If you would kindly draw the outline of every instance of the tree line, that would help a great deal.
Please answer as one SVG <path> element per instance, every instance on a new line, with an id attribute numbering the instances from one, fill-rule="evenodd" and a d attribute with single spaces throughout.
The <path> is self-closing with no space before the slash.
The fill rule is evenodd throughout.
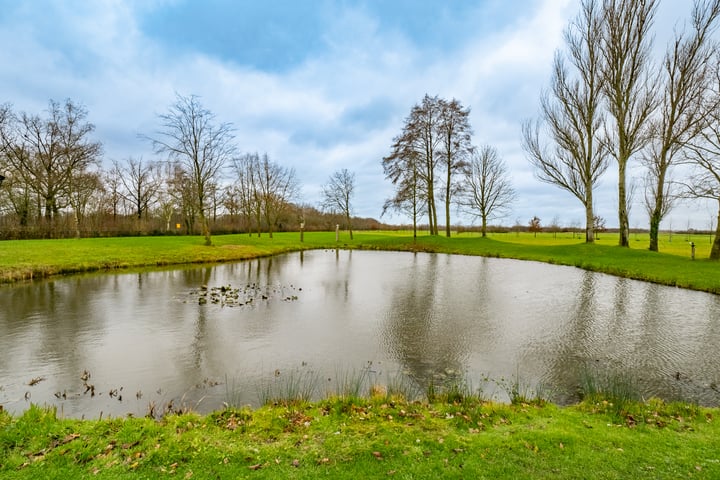
<path id="1" fill-rule="evenodd" d="M 708 198 L 718 203 L 718 224 L 710 258 L 720 259 L 720 75 L 720 55 L 715 34 L 720 14 L 720 0 L 694 0 L 689 22 L 676 26 L 662 59 L 653 58 L 653 27 L 659 0 L 582 0 L 579 13 L 564 31 L 565 48 L 556 52 L 549 89 L 541 95 L 539 118 L 524 123 L 522 133 L 523 146 L 540 180 L 568 191 L 583 204 L 586 214 L 586 242 L 594 242 L 594 190 L 613 160 L 618 170 L 618 218 L 620 246 L 629 247 L 629 206 L 637 188 L 641 189 L 650 227 L 649 250 L 658 251 L 659 225 L 679 198 Z M 645 173 L 642 184 L 628 183 L 628 167 L 636 162 L 643 166 Z M 692 172 L 684 178 L 674 178 L 673 168 L 685 164 Z"/>
<path id="2" fill-rule="evenodd" d="M 211 230 L 252 232 L 258 235 L 289 229 L 329 230 L 340 224 L 352 232 L 352 221 L 364 228 L 379 228 L 379 223 L 372 219 L 357 219 L 352 216 L 355 175 L 345 169 L 332 174 L 323 188 L 323 201 L 318 207 L 301 203 L 299 181 L 295 171 L 271 160 L 267 154 L 238 153 L 231 124 L 218 121 L 215 115 L 201 104 L 198 97 L 177 95 L 167 112 L 158 116 L 158 131 L 143 135 L 155 156 L 153 161 L 132 157 L 112 161 L 108 169 L 102 166 L 102 143 L 93 140 L 94 125 L 88 121 L 86 108 L 70 99 L 62 103 L 51 100 L 44 114 L 16 113 L 10 104 L 0 106 L 0 217 L 2 238 L 22 238 L 183 232 L 189 234 L 202 233 L 207 244 L 211 243 Z"/>

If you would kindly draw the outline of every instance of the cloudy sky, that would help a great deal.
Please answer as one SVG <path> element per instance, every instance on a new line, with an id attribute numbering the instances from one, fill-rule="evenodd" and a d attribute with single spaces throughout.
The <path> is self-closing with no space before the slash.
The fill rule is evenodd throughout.
<path id="1" fill-rule="evenodd" d="M 195 96 L 223 122 L 232 123 L 240 152 L 267 152 L 274 161 L 296 169 L 303 187 L 302 202 L 318 205 L 320 187 L 334 171 L 346 168 L 357 174 L 356 215 L 379 218 L 384 200 L 392 195 L 392 185 L 384 179 L 381 164 L 411 107 L 427 94 L 457 99 L 470 108 L 475 145 L 493 144 L 508 164 L 519 198 L 505 224 L 526 223 L 535 214 L 547 223 L 557 215 L 565 225 L 583 219 L 581 204 L 566 192 L 536 181 L 520 146 L 520 122 L 537 114 L 539 94 L 548 84 L 553 53 L 562 45 L 562 31 L 577 12 L 578 0 L 392 0 L 265 0 L 93 0 L 0 1 L 0 102 L 10 102 L 18 112 L 42 113 L 50 100 L 72 99 L 86 106 L 98 140 L 103 143 L 105 162 L 133 157 L 154 158 L 149 144 L 138 137 L 158 129 L 157 115 L 165 112 L 178 94 Z M 660 53 L 674 24 L 687 17 L 689 0 L 664 0 L 658 13 L 656 39 Z M 668 220 L 674 228 L 707 228 L 713 211 L 704 205 L 680 206 Z M 599 187 L 597 209 L 610 225 L 616 225 L 616 184 L 613 165 Z M 645 210 L 638 204 L 631 210 L 631 226 L 646 226 Z M 400 223 L 400 216 L 386 219 Z"/>

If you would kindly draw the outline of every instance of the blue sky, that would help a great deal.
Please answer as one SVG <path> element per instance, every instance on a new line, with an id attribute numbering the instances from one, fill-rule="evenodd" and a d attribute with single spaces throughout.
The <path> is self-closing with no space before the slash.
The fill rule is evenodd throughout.
<path id="1" fill-rule="evenodd" d="M 526 223 L 535 214 L 547 224 L 556 215 L 565 224 L 583 219 L 581 204 L 565 192 L 536 181 L 520 146 L 520 122 L 536 114 L 540 93 L 548 84 L 553 53 L 562 45 L 562 31 L 576 12 L 577 0 L 463 0 L 440 2 L 432 0 L 357 1 L 131 0 L 39 0 L 23 2 L 0 0 L 0 102 L 11 102 L 17 111 L 42 112 L 50 100 L 72 99 L 85 105 L 96 128 L 95 138 L 103 142 L 106 162 L 134 157 L 154 158 L 149 144 L 138 137 L 158 129 L 157 115 L 166 111 L 177 93 L 198 95 L 220 121 L 233 123 L 240 152 L 267 152 L 274 161 L 296 169 L 303 187 L 302 202 L 318 205 L 320 187 L 333 172 L 346 167 L 357 174 L 356 215 L 379 217 L 384 200 L 392 194 L 392 186 L 384 179 L 381 164 L 411 107 L 426 94 L 458 99 L 470 108 L 475 144 L 494 144 L 509 167 L 519 198 L 505 224 Z M 688 15 L 689 0 L 665 0 L 659 12 L 656 37 L 660 52 L 674 23 Z M 598 212 L 615 226 L 616 190 L 613 164 L 596 194 Z M 698 205 L 678 208 L 669 220 L 674 228 L 685 228 L 689 218 L 694 228 L 707 228 L 712 211 Z M 644 209 L 638 204 L 631 210 L 631 226 L 647 225 Z M 388 221 L 401 222 L 401 217 L 389 217 Z"/>

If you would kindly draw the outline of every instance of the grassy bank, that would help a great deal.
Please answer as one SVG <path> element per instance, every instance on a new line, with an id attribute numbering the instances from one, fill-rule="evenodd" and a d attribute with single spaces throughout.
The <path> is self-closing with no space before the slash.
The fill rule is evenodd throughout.
<path id="1" fill-rule="evenodd" d="M 178 264 L 234 261 L 305 249 L 324 248 L 352 248 L 435 252 L 532 260 L 572 266 L 640 280 L 716 293 L 720 293 L 720 264 L 706 260 L 710 247 L 708 236 L 664 235 L 661 239 L 661 254 L 647 251 L 647 235 L 634 235 L 631 249 L 618 248 L 616 235 L 603 234 L 596 245 L 587 245 L 571 234 L 542 233 L 537 236 L 524 233 L 496 234 L 484 239 L 472 234 L 461 234 L 452 238 L 421 236 L 414 243 L 409 232 L 357 232 L 353 241 L 343 232 L 338 243 L 334 233 L 325 232 L 305 234 L 302 244 L 298 233 L 276 233 L 274 238 L 239 235 L 214 236 L 214 247 L 204 247 L 201 237 L 135 237 L 87 239 L 7 241 L 0 243 L 0 281 L 4 283 L 61 274 L 124 268 L 140 268 Z M 696 244 L 696 261 L 690 258 L 690 240 Z"/>
<path id="2" fill-rule="evenodd" d="M 8 479 L 71 478 L 297 478 L 456 478 L 529 479 L 720 478 L 720 423 L 714 417 L 718 411 L 683 405 L 666 405 L 659 402 L 632 405 L 619 417 L 608 402 L 585 403 L 572 407 L 559 408 L 549 404 L 525 404 L 503 405 L 465 399 L 438 403 L 410 402 L 378 396 L 366 400 L 334 398 L 311 404 L 304 403 L 268 406 L 257 409 L 229 409 L 205 416 L 190 414 L 165 416 L 161 421 L 144 418 L 122 418 L 86 421 L 59 419 L 53 411 L 33 407 L 18 418 L 0 411 L 0 477 Z"/>

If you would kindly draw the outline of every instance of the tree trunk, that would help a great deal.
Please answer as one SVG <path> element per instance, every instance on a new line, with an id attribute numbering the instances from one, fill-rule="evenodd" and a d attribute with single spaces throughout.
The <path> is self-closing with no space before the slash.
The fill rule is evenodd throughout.
<path id="1" fill-rule="evenodd" d="M 417 204 L 417 197 L 414 192 L 413 195 L 412 211 L 413 233 L 413 243 L 415 244 L 417 240 L 417 219 L 418 215 Z"/>
<path id="2" fill-rule="evenodd" d="M 627 208 L 626 181 L 626 161 L 619 162 L 618 177 L 618 208 L 619 230 L 619 246 L 624 247 L 629 247 L 629 216 Z"/>
<path id="3" fill-rule="evenodd" d="M 434 200 L 430 197 L 428 200 L 428 213 L 429 231 L 430 235 L 434 235 L 435 233 L 435 225 L 433 221 Z"/>
<path id="4" fill-rule="evenodd" d="M 586 243 L 593 244 L 595 241 L 595 236 L 594 231 L 595 221 L 593 209 L 593 195 L 592 184 L 586 180 L 585 206 L 586 214 Z"/>
<path id="5" fill-rule="evenodd" d="M 658 250 L 659 227 L 661 219 L 659 215 L 657 214 L 657 210 L 653 210 L 653 211 L 650 217 L 650 237 L 649 250 L 652 251 L 657 252 Z"/>
<path id="6" fill-rule="evenodd" d="M 450 184 L 451 178 L 451 169 L 450 162 L 448 162 L 448 166 L 447 183 L 445 195 L 445 202 L 446 224 L 446 237 L 451 237 L 450 214 L 450 204 L 451 188 Z M 449 151 L 447 155 L 450 155 Z"/>
<path id="7" fill-rule="evenodd" d="M 352 227 L 350 214 L 349 213 L 346 215 L 346 219 L 348 227 L 350 238 L 350 240 L 353 240 L 353 232 Z"/>
<path id="8" fill-rule="evenodd" d="M 75 212 L 75 237 L 78 239 L 82 238 L 81 237 L 80 222 L 80 216 L 77 210 Z"/>
<path id="9" fill-rule="evenodd" d="M 649 251 L 659 252 L 659 228 L 663 217 L 664 203 L 664 179 L 665 173 L 661 168 L 657 180 L 655 196 L 655 204 L 650 215 L 650 234 Z"/>
<path id="10" fill-rule="evenodd" d="M 487 237 L 487 215 L 483 214 L 481 217 L 482 221 L 481 231 L 482 235 L 483 238 Z"/>
<path id="11" fill-rule="evenodd" d="M 212 246 L 212 241 L 208 221 L 206 217 L 202 208 L 200 210 L 200 219 L 202 231 L 205 239 L 205 246 Z"/>
<path id="12" fill-rule="evenodd" d="M 592 244 L 595 240 L 594 229 L 594 217 L 592 205 L 591 203 L 586 205 L 586 243 Z"/>
<path id="13" fill-rule="evenodd" d="M 713 244 L 711 248 L 710 256 L 710 260 L 720 260 L 720 208 L 718 214 L 718 220 L 716 228 L 715 236 Z"/>

